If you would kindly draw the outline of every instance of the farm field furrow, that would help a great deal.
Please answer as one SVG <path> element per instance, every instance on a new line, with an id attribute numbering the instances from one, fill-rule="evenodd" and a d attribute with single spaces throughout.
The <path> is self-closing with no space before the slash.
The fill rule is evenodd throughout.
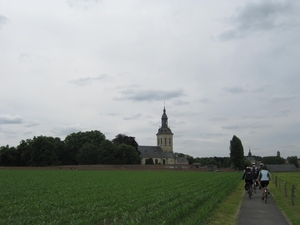
<path id="1" fill-rule="evenodd" d="M 53 170 L 0 170 L 0 224 L 92 224 L 182 224 L 203 224 L 212 214 L 214 210 L 223 199 L 232 192 L 240 180 L 240 174 L 234 173 L 193 172 L 171 171 L 93 171 L 75 170 L 71 171 Z"/>

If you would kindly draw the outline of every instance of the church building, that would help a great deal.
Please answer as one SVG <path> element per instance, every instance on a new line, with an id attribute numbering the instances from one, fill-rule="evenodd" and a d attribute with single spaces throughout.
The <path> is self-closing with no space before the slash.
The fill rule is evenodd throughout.
<path id="1" fill-rule="evenodd" d="M 141 163 L 142 164 L 146 164 L 146 160 L 152 159 L 154 164 L 161 164 L 165 165 L 176 164 L 188 164 L 188 160 L 186 158 L 182 157 L 178 157 L 176 156 L 178 155 L 173 153 L 173 134 L 169 126 L 168 125 L 168 118 L 167 116 L 165 107 L 164 106 L 163 113 L 161 119 L 161 125 L 156 135 L 157 142 L 157 146 L 138 146 L 138 150 L 140 151 Z"/>

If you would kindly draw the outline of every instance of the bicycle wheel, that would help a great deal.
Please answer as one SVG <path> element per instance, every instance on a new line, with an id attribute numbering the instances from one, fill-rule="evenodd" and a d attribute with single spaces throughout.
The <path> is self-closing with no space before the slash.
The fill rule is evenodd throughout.
<path id="1" fill-rule="evenodd" d="M 251 188 L 251 184 L 249 182 L 248 187 L 248 194 L 250 200 L 252 195 Z"/>
<path id="2" fill-rule="evenodd" d="M 264 192 L 264 196 L 265 204 L 267 204 L 268 191 L 266 189 Z"/>

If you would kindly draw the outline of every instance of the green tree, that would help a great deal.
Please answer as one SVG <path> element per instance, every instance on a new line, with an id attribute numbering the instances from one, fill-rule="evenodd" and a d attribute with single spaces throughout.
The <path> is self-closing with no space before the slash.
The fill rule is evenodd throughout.
<path id="1" fill-rule="evenodd" d="M 30 155 L 29 166 L 43 166 L 58 165 L 60 164 L 59 160 L 59 156 L 58 151 L 60 150 L 56 148 L 57 146 L 56 144 L 57 140 L 56 138 L 43 136 L 39 136 L 33 138 L 32 142 L 30 142 L 31 147 L 30 148 Z"/>
<path id="2" fill-rule="evenodd" d="M 31 149 L 32 145 L 31 144 L 32 140 L 31 139 L 27 139 L 26 141 L 24 140 L 23 139 L 17 147 L 17 151 L 19 152 L 20 156 L 20 166 L 28 166 L 31 156 Z"/>
<path id="3" fill-rule="evenodd" d="M 140 160 L 139 154 L 133 146 L 125 144 L 122 144 L 116 147 L 118 147 L 118 154 L 120 157 L 120 163 L 123 164 L 140 164 L 141 162 L 141 158 Z"/>
<path id="4" fill-rule="evenodd" d="M 241 170 L 244 168 L 244 151 L 242 143 L 240 139 L 234 135 L 231 141 L 230 142 L 230 158 L 236 170 L 238 169 Z"/>
<path id="5" fill-rule="evenodd" d="M 99 131 L 95 130 L 95 131 L 80 132 L 74 133 L 71 134 L 66 137 L 64 141 L 66 147 L 65 152 L 62 153 L 64 159 L 68 159 L 68 164 L 70 164 L 74 165 L 78 164 L 77 155 L 79 151 L 79 150 L 84 144 L 88 143 L 92 144 L 96 146 L 100 146 L 101 144 L 105 139 L 105 135 L 103 134 Z"/>
<path id="6" fill-rule="evenodd" d="M 118 134 L 112 141 L 114 144 L 118 146 L 118 145 L 125 144 L 133 146 L 137 151 L 138 148 L 138 144 L 135 140 L 135 137 L 128 136 L 124 134 Z"/>
<path id="7" fill-rule="evenodd" d="M 100 151 L 100 147 L 97 146 L 93 144 L 89 143 L 85 143 L 79 150 L 77 156 L 77 160 L 80 165 L 87 165 L 98 164 L 98 158 Z"/>
<path id="8" fill-rule="evenodd" d="M 281 157 L 277 156 L 266 156 L 268 157 L 263 157 L 262 159 L 262 163 L 266 164 L 264 165 L 271 164 L 285 164 L 285 159 Z"/>
<path id="9" fill-rule="evenodd" d="M 121 163 L 117 160 L 116 155 L 117 157 L 117 146 L 112 143 L 111 141 L 107 140 L 106 140 L 102 142 L 100 146 L 98 158 L 98 163 L 101 164 L 117 164 Z M 120 163 L 115 163 L 118 162 Z"/>
<path id="10" fill-rule="evenodd" d="M 189 165 L 192 165 L 195 161 L 195 159 L 191 156 L 187 156 L 187 158 Z"/>
<path id="11" fill-rule="evenodd" d="M 299 165 L 298 158 L 297 156 L 292 156 L 287 158 L 289 163 L 290 164 L 294 164 L 298 169 Z"/>
<path id="12" fill-rule="evenodd" d="M 10 147 L 7 145 L 8 146 L 4 146 L 0 147 L 0 166 L 18 166 L 20 161 L 20 155 L 18 151 L 17 151 L 15 147 Z"/>

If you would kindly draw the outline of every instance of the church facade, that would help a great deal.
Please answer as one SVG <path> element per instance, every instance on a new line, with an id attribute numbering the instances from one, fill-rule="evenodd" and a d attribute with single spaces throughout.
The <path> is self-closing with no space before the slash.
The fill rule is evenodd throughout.
<path id="1" fill-rule="evenodd" d="M 156 133 L 157 145 L 155 146 L 138 146 L 138 150 L 140 151 L 141 163 L 142 164 L 146 164 L 146 160 L 152 159 L 154 164 L 170 165 L 173 164 L 188 164 L 188 162 L 186 158 L 182 157 L 177 157 L 177 154 L 173 153 L 173 134 L 169 126 L 168 125 L 168 118 L 167 116 L 165 107 L 164 106 L 163 113 L 161 119 L 161 125 L 158 130 L 157 135 Z"/>

